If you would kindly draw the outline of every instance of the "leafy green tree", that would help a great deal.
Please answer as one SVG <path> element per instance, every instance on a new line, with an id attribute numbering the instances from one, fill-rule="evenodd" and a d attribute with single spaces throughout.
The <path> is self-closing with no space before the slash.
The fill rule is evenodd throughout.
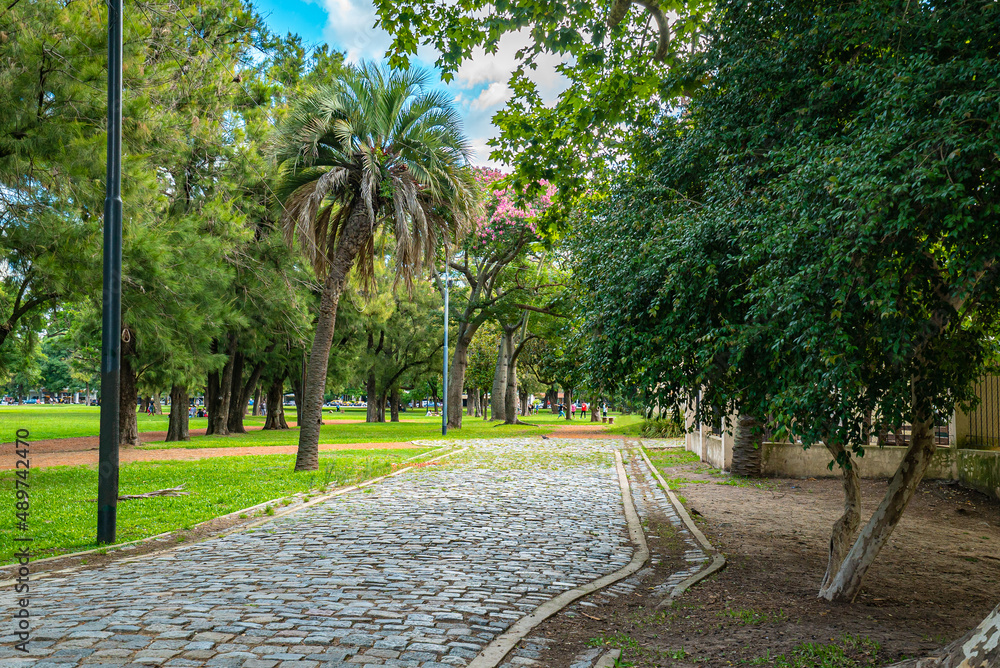
<path id="1" fill-rule="evenodd" d="M 430 74 L 417 71 L 384 70 L 371 64 L 347 70 L 341 79 L 321 88 L 298 105 L 276 134 L 277 155 L 285 171 L 279 190 L 284 199 L 286 234 L 290 242 L 294 236 L 323 284 L 315 337 L 312 344 L 299 422 L 300 436 L 296 470 L 314 470 L 318 465 L 318 446 L 323 398 L 338 304 L 350 271 L 354 267 L 362 285 L 372 287 L 376 234 L 385 222 L 391 227 L 395 243 L 394 255 L 398 279 L 410 285 L 420 268 L 434 259 L 434 248 L 441 235 L 467 226 L 475 205 L 473 179 L 467 166 L 468 151 L 455 108 L 447 95 L 430 90 Z"/>
<path id="2" fill-rule="evenodd" d="M 834 526 L 829 563 L 820 594 L 830 600 L 853 600 L 936 451 L 931 426 L 974 398 L 973 384 L 995 359 L 1000 248 L 993 230 L 1000 174 L 996 160 L 998 10 L 994 3 L 976 1 L 916 6 L 874 1 L 849 4 L 805 3 L 766 8 L 729 3 L 720 11 L 704 72 L 713 72 L 712 83 L 647 144 L 649 161 L 637 163 L 627 185 L 596 207 L 593 225 L 579 239 L 579 273 L 591 288 L 588 307 L 596 335 L 589 370 L 601 379 L 642 387 L 663 406 L 695 406 L 704 422 L 720 412 L 769 416 L 779 435 L 795 434 L 806 445 L 823 442 L 844 472 L 845 513 Z M 862 528 L 860 520 L 860 490 L 851 459 L 864 453 L 864 424 L 871 415 L 876 423 L 913 425 L 912 441 L 878 508 Z M 993 614 L 957 654 L 996 660 L 982 640 Z M 600 256 L 615 252 L 615 263 Z"/>

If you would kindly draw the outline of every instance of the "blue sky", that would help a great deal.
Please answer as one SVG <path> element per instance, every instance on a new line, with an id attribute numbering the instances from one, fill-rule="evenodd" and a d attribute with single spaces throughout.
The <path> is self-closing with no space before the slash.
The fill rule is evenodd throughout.
<path id="1" fill-rule="evenodd" d="M 338 50 L 345 51 L 349 62 L 381 59 L 391 40 L 381 28 L 372 28 L 376 21 L 375 11 L 369 0 L 253 0 L 273 31 L 282 34 L 289 32 L 298 33 L 308 45 L 327 43 Z M 511 35 L 502 39 L 496 55 L 478 54 L 459 69 L 454 81 L 442 87 L 452 93 L 465 119 L 466 132 L 475 151 L 475 163 L 481 165 L 503 166 L 490 161 L 486 142 L 497 134 L 490 118 L 509 100 L 510 91 L 507 82 L 515 62 L 514 53 L 526 43 L 526 36 Z M 553 58 L 532 74 L 545 100 L 553 100 L 565 86 L 564 79 L 553 70 L 557 61 Z M 428 68 L 437 54 L 421 51 L 418 61 Z"/>

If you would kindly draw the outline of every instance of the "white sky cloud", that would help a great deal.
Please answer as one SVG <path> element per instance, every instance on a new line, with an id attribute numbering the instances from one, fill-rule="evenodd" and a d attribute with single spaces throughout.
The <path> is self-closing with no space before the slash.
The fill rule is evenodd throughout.
<path id="1" fill-rule="evenodd" d="M 516 52 L 528 44 L 530 37 L 525 30 L 516 34 L 506 35 L 501 41 L 495 54 L 487 54 L 480 48 L 457 71 L 454 81 L 441 86 L 452 93 L 465 118 L 465 129 L 476 152 L 476 164 L 500 167 L 504 166 L 488 160 L 490 151 L 485 142 L 499 134 L 490 118 L 505 105 L 511 94 L 507 81 L 517 62 Z M 315 0 L 327 11 L 328 19 L 323 31 L 324 38 L 333 46 L 347 52 L 347 60 L 352 63 L 362 60 L 381 60 L 391 43 L 391 37 L 380 27 L 371 27 L 378 23 L 374 7 L 369 0 Z M 552 102 L 567 86 L 567 80 L 554 69 L 560 62 L 559 57 L 546 55 L 539 59 L 539 68 L 529 73 L 545 102 Z M 438 54 L 421 49 L 417 59 L 421 65 L 429 68 Z"/>

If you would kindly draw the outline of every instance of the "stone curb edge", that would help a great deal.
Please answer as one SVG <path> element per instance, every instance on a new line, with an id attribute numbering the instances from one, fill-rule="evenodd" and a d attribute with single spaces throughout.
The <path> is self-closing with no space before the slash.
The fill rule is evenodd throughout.
<path id="1" fill-rule="evenodd" d="M 358 483 L 312 499 L 308 501 L 239 527 L 213 535 L 211 538 L 222 537 L 257 527 L 268 522 L 329 499 L 364 487 L 411 470 L 414 466 L 408 466 L 392 473 Z M 96 548 L 79 552 L 62 554 L 37 560 L 32 560 L 31 564 L 35 565 L 62 559 L 78 558 L 103 550 L 110 552 L 151 542 L 173 534 L 177 530 L 172 530 L 156 535 L 103 548 Z M 309 493 L 305 492 L 280 497 L 223 515 L 192 525 L 192 529 L 217 520 L 228 518 L 241 514 L 247 514 L 271 505 L 275 505 L 290 496 L 301 496 Z M 124 558 L 115 563 L 127 563 L 149 557 L 162 555 L 185 546 L 177 545 L 148 554 Z M 39 579 L 47 576 L 70 573 L 86 566 L 80 565 L 54 571 L 32 571 L 32 579 Z M 425 461 L 433 461 L 460 452 L 464 449 L 434 454 L 434 450 L 420 454 L 402 461 L 407 462 L 431 455 L 435 455 Z M 0 588 L 15 584 L 16 580 L 0 580 Z M 0 567 L 0 569 L 16 567 L 16 563 Z M 454 447 L 449 445 L 436 448 L 438 450 Z"/>
<path id="2" fill-rule="evenodd" d="M 530 614 L 520 619 L 483 649 L 465 668 L 496 668 L 512 649 L 533 629 L 545 620 L 580 598 L 612 584 L 637 572 L 649 558 L 649 551 L 638 515 L 635 509 L 631 490 L 619 450 L 614 450 L 616 466 L 630 538 L 636 548 L 631 562 L 621 569 L 593 581 L 564 592 L 540 605 Z"/>
<path id="3" fill-rule="evenodd" d="M 621 649 L 612 649 L 601 657 L 594 666 L 594 668 L 615 668 L 617 661 L 620 657 L 621 653 Z"/>
<path id="4" fill-rule="evenodd" d="M 670 489 L 666 482 L 649 459 L 640 440 L 638 450 L 646 464 L 666 494 L 680 517 L 688 529 L 705 550 L 712 555 L 712 562 L 709 566 L 679 583 L 674 589 L 672 593 L 657 605 L 655 609 L 661 609 L 670 605 L 675 598 L 683 594 L 687 589 L 720 570 L 726 565 L 726 559 L 708 540 L 703 533 L 695 524 L 686 510 L 675 494 Z"/>

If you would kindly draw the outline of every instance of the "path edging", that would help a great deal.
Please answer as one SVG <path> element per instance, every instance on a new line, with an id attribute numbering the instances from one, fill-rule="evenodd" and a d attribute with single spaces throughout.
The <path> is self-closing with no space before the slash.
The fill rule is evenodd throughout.
<path id="1" fill-rule="evenodd" d="M 638 515 L 635 509 L 631 489 L 624 467 L 620 452 L 617 448 L 614 452 L 616 466 L 630 539 L 636 547 L 632 560 L 623 568 L 590 582 L 571 589 L 541 604 L 530 614 L 518 620 L 506 631 L 492 641 L 468 664 L 467 668 L 496 668 L 512 649 L 539 624 L 580 598 L 617 582 L 637 572 L 649 558 L 650 554 Z"/>
<path id="2" fill-rule="evenodd" d="M 712 562 L 706 568 L 678 583 L 667 597 L 656 606 L 658 610 L 671 605 L 674 599 L 683 594 L 687 589 L 720 570 L 726 565 L 726 559 L 708 540 L 701 530 L 697 527 L 684 507 L 677 497 L 669 488 L 666 482 L 648 457 L 640 439 L 638 443 L 639 452 L 648 467 L 666 494 L 677 513 L 681 518 L 685 525 L 706 552 L 712 555 Z"/>
<path id="3" fill-rule="evenodd" d="M 602 656 L 592 668 L 615 668 L 617 661 L 620 657 L 621 653 L 621 649 L 612 649 Z"/>
<path id="4" fill-rule="evenodd" d="M 352 485 L 321 496 L 317 496 L 307 502 L 279 511 L 255 521 L 209 536 L 206 540 L 227 536 L 241 531 L 258 527 L 268 522 L 329 499 L 381 481 L 413 469 L 415 466 L 408 466 L 397 471 Z M 63 554 L 32 561 L 32 565 L 45 563 L 57 560 L 78 558 L 101 551 L 111 552 L 155 541 L 171 535 L 181 530 L 176 529 L 145 538 L 105 547 L 101 547 L 79 552 Z M 192 525 L 191 530 L 217 520 L 255 511 L 261 508 L 276 504 L 291 496 L 307 495 L 308 491 L 273 499 Z M 115 563 L 128 563 L 149 557 L 158 556 L 185 547 L 185 545 L 173 545 L 162 550 L 120 559 Z M 86 567 L 85 563 L 54 571 L 44 571 L 32 572 L 32 579 L 38 579 L 52 575 L 69 573 Z M 463 449 L 444 452 L 425 460 L 431 462 L 462 451 Z M 433 450 L 404 460 L 406 462 L 433 454 Z M 16 583 L 15 579 L 0 581 L 0 587 L 5 587 Z M 17 563 L 4 565 L 0 568 L 16 567 Z"/>

